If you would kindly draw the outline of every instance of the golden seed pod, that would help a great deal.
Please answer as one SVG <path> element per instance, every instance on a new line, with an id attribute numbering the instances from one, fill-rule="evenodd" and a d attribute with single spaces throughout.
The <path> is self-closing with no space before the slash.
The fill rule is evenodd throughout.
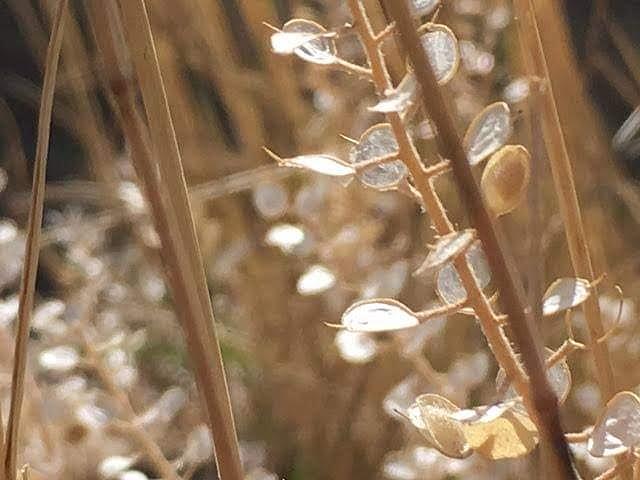
<path id="1" fill-rule="evenodd" d="M 508 213 L 515 209 L 524 197 L 530 180 L 530 155 L 526 148 L 520 145 L 508 145 L 503 147 L 491 156 L 482 174 L 481 185 L 485 200 L 489 208 L 497 217 Z"/>

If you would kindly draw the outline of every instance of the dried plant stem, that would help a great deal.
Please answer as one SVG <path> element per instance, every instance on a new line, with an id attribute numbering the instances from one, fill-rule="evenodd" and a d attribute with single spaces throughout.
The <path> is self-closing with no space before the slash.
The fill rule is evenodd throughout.
<path id="1" fill-rule="evenodd" d="M 220 349 L 215 330 L 212 309 L 201 260 L 179 153 L 144 1 L 140 0 L 122 0 L 120 4 L 122 19 L 133 62 L 140 85 L 149 124 L 149 135 L 154 147 L 152 156 L 146 130 L 137 112 L 135 96 L 127 86 L 114 91 L 123 125 L 132 149 L 132 156 L 137 164 L 137 170 L 143 180 L 151 209 L 165 252 L 163 256 L 168 272 L 168 278 L 185 334 L 200 392 L 204 401 L 214 441 L 219 473 L 222 480 L 239 480 L 243 479 L 233 418 Z M 113 73 L 124 77 L 118 54 L 114 52 L 113 46 L 103 45 L 111 59 L 112 70 L 119 69 Z M 100 0 L 95 6 L 102 9 Z M 122 83 L 114 79 L 116 84 L 122 87 Z"/>
<path id="2" fill-rule="evenodd" d="M 599 72 L 619 95 L 629 106 L 634 107 L 640 103 L 640 94 L 637 87 L 632 80 L 628 78 L 626 74 L 616 66 L 609 54 L 601 51 L 595 51 L 590 54 L 589 62 L 591 67 Z"/>
<path id="3" fill-rule="evenodd" d="M 546 377 L 546 368 L 539 352 L 538 340 L 534 333 L 530 315 L 525 314 L 524 291 L 512 267 L 513 263 L 506 251 L 483 200 L 461 142 L 414 24 L 406 1 L 386 1 L 387 7 L 400 32 L 401 42 L 413 65 L 423 93 L 421 97 L 425 110 L 438 130 L 437 138 L 442 155 L 450 160 L 456 182 L 482 241 L 507 314 L 515 341 L 519 347 L 521 356 L 531 382 L 530 399 L 535 410 L 537 423 L 552 447 L 551 452 L 555 461 L 556 471 L 566 478 L 576 478 L 569 450 L 565 440 L 559 414 L 557 400 Z"/>
<path id="4" fill-rule="evenodd" d="M 50 134 L 50 127 L 56 78 L 63 36 L 68 0 L 58 0 L 44 66 L 44 75 L 38 122 L 38 130 L 31 203 L 27 229 L 24 264 L 21 280 L 18 318 L 11 388 L 11 401 L 7 427 L 7 434 L 4 446 L 4 476 L 9 480 L 15 479 L 17 472 L 17 446 L 19 438 L 20 417 L 24 395 L 24 388 L 30 321 L 34 302 L 36 278 L 37 274 L 45 190 L 47 157 Z"/>
<path id="5" fill-rule="evenodd" d="M 6 156 L 8 160 L 8 166 L 11 168 L 15 181 L 19 187 L 25 188 L 29 181 L 29 175 L 26 158 L 21 141 L 20 131 L 15 118 L 9 106 L 3 98 L 0 98 L 0 131 L 3 132 L 2 137 L 5 142 Z"/>
<path id="6" fill-rule="evenodd" d="M 480 289 L 467 262 L 460 257 L 455 263 L 456 268 L 467 293 L 469 303 L 474 309 L 494 356 L 514 385 L 519 394 L 525 398 L 529 397 L 527 377 L 517 361 L 510 345 L 487 298 Z M 438 234 L 443 235 L 453 232 L 453 227 L 439 198 L 433 185 L 427 175 L 400 115 L 396 113 L 389 113 L 386 117 L 392 128 L 399 147 L 399 156 L 406 164 L 411 174 L 417 190 L 423 198 L 426 211 L 433 222 Z M 349 0 L 349 5 L 364 47 L 369 59 L 377 92 L 381 95 L 392 85 L 387 74 L 383 58 L 365 10 L 359 0 Z"/>
<path id="7" fill-rule="evenodd" d="M 625 473 L 631 474 L 634 465 L 635 457 L 632 455 L 628 455 L 627 457 L 606 471 L 594 478 L 594 480 L 611 480 Z"/>
<path id="8" fill-rule="evenodd" d="M 172 480 L 181 480 L 174 468 L 153 439 L 142 426 L 136 424 L 137 416 L 127 394 L 115 381 L 112 374 L 105 365 L 100 355 L 87 335 L 87 325 L 95 309 L 98 302 L 99 295 L 110 280 L 109 275 L 103 275 L 83 289 L 81 301 L 82 308 L 78 316 L 79 320 L 74 324 L 72 332 L 77 335 L 88 367 L 92 370 L 103 385 L 104 389 L 118 405 L 120 409 L 120 414 L 123 419 L 111 422 L 110 426 L 119 432 L 134 438 L 153 466 L 163 479 Z"/>
<path id="9" fill-rule="evenodd" d="M 227 107 L 234 130 L 239 136 L 241 152 L 253 156 L 258 155 L 265 142 L 264 135 L 264 127 L 254 100 L 251 94 L 244 89 L 242 83 L 237 81 L 242 75 L 239 56 L 233 43 L 230 23 L 225 13 L 224 4 L 221 0 L 190 0 L 182 3 L 183 8 L 192 10 L 197 17 L 197 30 L 202 39 L 205 67 L 205 71 L 217 88 Z M 207 23 L 201 23 L 207 18 Z M 208 22 L 213 20 L 214 24 Z"/>
<path id="10" fill-rule="evenodd" d="M 605 23 L 612 40 L 619 52 L 634 80 L 636 88 L 640 88 L 640 55 L 638 52 L 634 43 L 624 29 L 613 19 L 608 19 Z"/>
<path id="11" fill-rule="evenodd" d="M 105 190 L 109 188 L 105 183 L 112 183 L 116 178 L 115 168 L 111 160 L 114 156 L 113 147 L 109 142 L 104 121 L 95 102 L 89 95 L 89 88 L 87 81 L 83 75 L 73 75 L 73 68 L 83 71 L 90 71 L 90 55 L 85 46 L 80 27 L 76 19 L 70 14 L 66 22 L 65 31 L 61 53 L 63 69 L 60 78 L 66 74 L 71 92 L 70 99 L 74 108 L 72 120 L 80 139 L 87 150 L 87 157 L 95 177 L 101 182 L 99 187 Z M 48 16 L 53 15 L 52 7 L 46 8 Z"/>
<path id="12" fill-rule="evenodd" d="M 274 108 L 281 109 L 286 119 L 288 128 L 294 128 L 303 121 L 306 108 L 299 92 L 295 84 L 295 73 L 290 59 L 283 56 L 272 55 L 267 49 L 269 30 L 264 28 L 263 22 L 277 23 L 277 14 L 275 4 L 271 2 L 257 2 L 249 0 L 239 0 L 238 6 L 247 26 L 251 31 L 265 65 L 265 69 L 270 78 L 270 86 L 274 91 Z M 298 135 L 294 132 L 294 138 Z"/>
<path id="13" fill-rule="evenodd" d="M 7 0 L 6 4 L 18 21 L 17 24 L 21 30 L 22 36 L 27 44 L 33 55 L 36 60 L 37 65 L 40 66 L 45 57 L 45 53 L 47 46 L 47 37 L 32 2 L 26 2 L 22 0 Z"/>
<path id="14" fill-rule="evenodd" d="M 595 279 L 578 200 L 573 173 L 555 99 L 553 88 L 536 18 L 536 13 L 532 0 L 515 0 L 514 4 L 519 15 L 518 27 L 524 54 L 525 65 L 529 74 L 543 78 L 546 91 L 540 94 L 542 126 L 561 214 L 563 217 L 569 250 L 575 274 L 590 281 Z M 597 291 L 595 290 L 583 306 L 589 332 L 589 347 L 595 362 L 597 379 L 602 393 L 601 399 L 604 404 L 616 391 L 607 343 L 597 341 L 604 333 L 598 301 Z"/>
<path id="15" fill-rule="evenodd" d="M 116 420 L 109 426 L 121 434 L 126 437 L 132 437 L 156 468 L 162 479 L 175 480 L 181 480 L 181 477 L 176 473 L 174 468 L 166 458 L 158 445 L 148 434 L 145 430 L 127 421 Z"/>

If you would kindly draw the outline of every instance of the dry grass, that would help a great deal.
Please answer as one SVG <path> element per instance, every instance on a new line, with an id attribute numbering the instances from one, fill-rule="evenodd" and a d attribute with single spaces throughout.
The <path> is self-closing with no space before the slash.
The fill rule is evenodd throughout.
<path id="1" fill-rule="evenodd" d="M 31 201 L 28 224 L 26 232 L 24 265 L 21 278 L 19 304 L 11 386 L 11 400 L 7 426 L 6 439 L 1 435 L 4 457 L 4 471 L 3 476 L 9 480 L 15 479 L 17 472 L 17 454 L 25 384 L 29 331 L 34 302 L 41 236 L 41 227 L 43 214 L 47 164 L 53 103 L 60 54 L 64 32 L 68 0 L 59 0 L 57 4 L 51 35 L 44 63 L 44 75 L 38 119 L 38 129 Z"/>
<path id="2" fill-rule="evenodd" d="M 101 0 L 45 2 L 7 1 L 4 6 L 39 74 L 0 74 L 0 348 L 0 428 L 6 426 L 4 477 L 140 480 L 144 478 L 250 480 L 344 478 L 625 478 L 640 472 L 637 458 L 627 451 L 597 458 L 601 416 L 615 414 L 616 402 L 640 393 L 637 252 L 640 197 L 636 185 L 615 168 L 607 133 L 583 82 L 585 70 L 605 79 L 629 106 L 638 99 L 638 50 L 605 2 L 595 1 L 587 35 L 588 66 L 577 62 L 558 3 L 541 0 L 448 0 L 418 19 L 400 1 Z M 476 161 L 469 146 L 477 116 L 488 104 L 508 115 L 510 148 Z M 450 73 L 436 80 L 417 34 L 451 32 L 461 53 Z M 560 277 L 572 277 L 590 293 L 581 307 L 551 315 L 540 301 L 547 286 Z M 319 34 L 286 55 L 274 54 L 271 37 L 293 17 Z M 481 195 L 490 193 L 480 178 L 490 163 L 494 182 L 521 182 L 493 192 L 516 192 L 504 211 L 486 210 Z M 379 112 L 394 102 L 394 90 L 411 70 L 421 91 L 396 111 Z M 503 169 L 503 159 L 515 154 L 526 175 Z M 447 239 L 467 242 L 443 261 Z M 389 313 L 392 323 L 371 324 L 380 310 Z M 491 270 L 475 257 L 480 240 Z M 517 94 L 518 78 L 528 79 L 528 94 Z M 570 388 L 559 390 L 560 377 L 570 371 Z M 394 321 L 419 325 L 395 331 Z M 37 139 L 25 127 L 37 124 Z"/>

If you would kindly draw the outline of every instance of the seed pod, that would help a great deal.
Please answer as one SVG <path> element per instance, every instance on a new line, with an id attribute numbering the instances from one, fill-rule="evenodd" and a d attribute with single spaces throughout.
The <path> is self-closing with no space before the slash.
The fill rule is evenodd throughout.
<path id="1" fill-rule="evenodd" d="M 497 217 L 513 211 L 524 197 L 530 178 L 530 155 L 526 148 L 520 145 L 507 145 L 502 148 L 492 155 L 483 172 L 481 180 L 481 188 L 488 206 Z"/>

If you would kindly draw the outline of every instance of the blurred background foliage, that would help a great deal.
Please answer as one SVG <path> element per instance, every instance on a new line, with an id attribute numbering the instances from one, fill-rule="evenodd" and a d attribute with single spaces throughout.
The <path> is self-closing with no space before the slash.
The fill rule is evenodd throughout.
<path id="1" fill-rule="evenodd" d="M 366 108 L 374 102 L 372 88 L 352 76 L 271 54 L 267 23 L 280 27 L 289 18 L 308 18 L 333 29 L 350 20 L 343 1 L 335 0 L 155 0 L 147 2 L 192 200 L 216 318 L 222 331 L 223 349 L 246 469 L 269 478 L 259 467 L 289 480 L 383 478 L 385 455 L 418 440 L 382 407 L 391 389 L 408 380 L 419 393 L 450 387 L 463 401 L 490 398 L 496 368 L 475 325 L 464 317 L 422 334 L 421 351 L 439 371 L 448 372 L 447 385 L 436 385 L 415 373 L 417 363 L 387 346 L 372 361 L 357 365 L 344 360 L 325 321 L 332 324 L 358 295 L 396 297 L 421 308 L 431 300 L 432 284 L 411 276 L 433 236 L 412 201 L 396 193 L 381 193 L 276 166 L 261 150 L 264 145 L 284 156 L 310 152 L 346 152 L 349 145 L 340 135 L 356 138 L 378 118 Z M 33 356 L 63 342 L 55 331 L 81 312 L 88 294 L 97 300 L 86 323 L 90 344 L 106 342 L 117 332 L 140 335 L 139 344 L 119 348 L 124 358 L 111 359 L 115 370 L 131 369 L 132 380 L 122 381 L 136 410 L 143 411 L 169 389 L 177 387 L 188 398 L 155 438 L 173 458 L 183 452 L 189 434 L 201 420 L 187 353 L 162 278 L 160 255 L 128 158 L 128 151 L 111 108 L 110 85 L 94 40 L 91 0 L 75 0 L 66 32 L 56 96 L 49 163 L 44 242 L 38 286 L 42 322 L 32 328 Z M 624 286 L 628 316 L 627 333 L 636 331 L 639 260 L 638 158 L 610 154 L 610 137 L 640 101 L 639 1 L 612 2 L 603 23 L 589 0 L 567 0 L 564 11 L 547 8 L 559 29 L 570 28 L 572 45 L 557 45 L 559 63 L 550 66 L 562 87 L 560 108 L 568 138 L 597 271 L 608 273 L 606 293 L 615 282 Z M 7 183 L 0 190 L 0 277 L 2 340 L 9 349 L 12 299 L 16 292 L 35 141 L 39 88 L 52 2 L 33 0 L 0 0 L 0 166 Z M 462 129 L 485 104 L 504 97 L 504 89 L 519 77 L 520 63 L 508 0 L 446 0 L 439 16 L 460 37 L 486 53 L 483 66 L 470 59 L 446 91 Z M 56 413 L 37 414 L 49 397 L 70 402 L 59 390 L 69 375 L 52 372 L 34 359 L 31 370 L 34 425 L 45 417 L 56 447 L 29 439 L 23 457 L 35 466 L 52 461 L 41 469 L 66 472 L 61 478 L 94 478 L 101 458 L 129 451 L 125 443 L 68 414 L 57 402 L 48 407 Z M 520 210 L 503 222 L 518 257 L 524 261 L 527 241 L 543 241 L 547 281 L 569 273 L 569 261 L 547 171 L 544 205 L 547 223 L 543 232 L 526 232 L 526 214 Z M 573 365 L 574 387 L 566 425 L 577 431 L 596 413 L 591 368 L 582 358 Z M 633 388 L 640 380 L 635 367 L 640 350 L 637 337 L 614 349 L 615 366 L 624 387 Z M 305 241 L 291 253 L 267 244 L 264 236 L 279 222 L 303 227 Z M 302 294 L 297 281 L 316 263 L 329 269 L 337 284 L 317 294 Z M 463 225 L 466 218 L 451 184 L 443 183 L 441 191 L 453 219 Z M 524 461 L 500 462 L 503 478 L 521 478 L 528 464 Z M 101 405 L 93 373 L 83 372 L 88 405 Z M 386 53 L 396 82 L 403 73 L 404 63 L 393 45 Z M 341 43 L 343 56 L 361 64 L 365 61 L 356 41 Z M 561 326 L 541 322 L 546 342 L 556 346 Z M 384 13 L 373 0 L 365 0 L 379 29 L 386 23 Z M 213 463 L 199 464 L 195 478 L 213 478 Z M 8 353 L 1 366 L 2 396 L 7 396 Z M 616 315 L 612 293 L 602 299 L 606 315 Z M 473 478 L 496 474 L 478 460 Z M 141 460 L 138 468 L 153 477 L 153 467 Z M 526 133 L 516 119 L 516 135 L 526 143 Z M 560 38 L 549 23 L 549 41 Z M 568 62 L 561 60 L 566 53 L 576 55 Z M 25 438 L 36 428 L 25 427 Z"/>

